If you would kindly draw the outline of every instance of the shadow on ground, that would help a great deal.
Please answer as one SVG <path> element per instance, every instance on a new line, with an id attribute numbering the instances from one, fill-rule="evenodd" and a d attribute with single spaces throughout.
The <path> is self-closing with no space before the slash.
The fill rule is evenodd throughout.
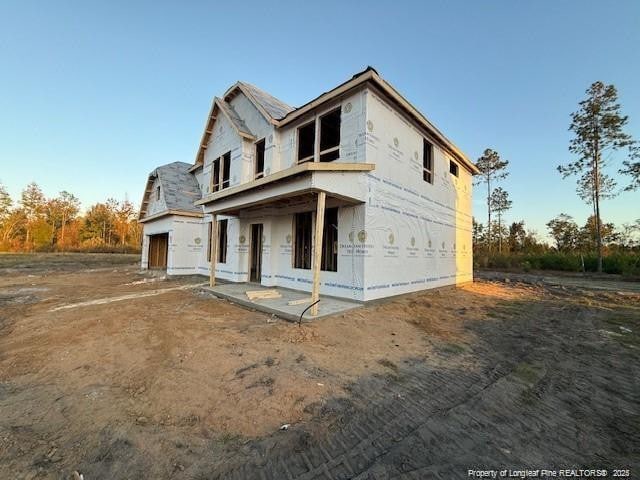
<path id="1" fill-rule="evenodd" d="M 640 468 L 640 342 L 630 341 L 615 328 L 624 316 L 626 326 L 640 327 L 637 308 L 618 312 L 586 308 L 557 298 L 535 302 L 504 301 L 495 306 L 493 322 L 466 322 L 466 326 L 473 334 L 473 343 L 441 343 L 431 358 L 411 358 L 398 365 L 387 362 L 388 374 L 364 377 L 349 387 L 350 395 L 315 404 L 313 421 L 259 440 L 239 442 L 216 458 L 203 459 L 186 470 L 190 479 L 291 478 L 302 479 L 467 478 L 467 469 L 530 468 Z M 454 363 L 460 366 L 447 369 L 447 363 Z"/>

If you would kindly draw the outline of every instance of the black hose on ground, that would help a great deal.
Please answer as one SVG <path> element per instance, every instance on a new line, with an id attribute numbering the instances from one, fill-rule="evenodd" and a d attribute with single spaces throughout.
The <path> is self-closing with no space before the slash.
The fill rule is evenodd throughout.
<path id="1" fill-rule="evenodd" d="M 302 320 L 304 313 L 312 307 L 320 302 L 320 299 L 317 300 L 317 301 L 311 304 L 306 308 L 303 311 L 300 316 L 299 321 L 299 327 L 301 326 Z"/>

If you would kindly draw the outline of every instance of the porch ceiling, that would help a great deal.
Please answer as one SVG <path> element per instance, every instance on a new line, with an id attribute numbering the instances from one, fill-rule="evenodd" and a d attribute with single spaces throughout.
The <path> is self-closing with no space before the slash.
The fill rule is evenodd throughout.
<path id="1" fill-rule="evenodd" d="M 321 164 L 311 162 L 290 168 L 261 179 L 217 192 L 200 201 L 206 213 L 240 216 L 251 215 L 257 212 L 272 215 L 284 214 L 305 209 L 314 204 L 317 192 L 324 191 L 327 195 L 327 207 L 365 203 L 367 192 L 365 174 L 375 167 L 370 164 Z"/>

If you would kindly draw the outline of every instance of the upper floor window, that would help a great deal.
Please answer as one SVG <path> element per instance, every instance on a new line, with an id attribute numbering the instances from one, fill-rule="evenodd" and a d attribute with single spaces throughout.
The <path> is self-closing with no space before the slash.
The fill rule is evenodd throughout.
<path id="1" fill-rule="evenodd" d="M 156 189 L 156 201 L 159 201 L 160 199 L 160 186 L 157 186 Z"/>
<path id="2" fill-rule="evenodd" d="M 449 162 L 449 170 L 451 174 L 457 177 L 459 176 L 459 168 L 458 164 L 451 160 Z"/>
<path id="3" fill-rule="evenodd" d="M 210 185 L 211 186 L 210 190 L 212 193 L 218 191 L 220 188 L 220 159 L 218 158 L 212 162 L 211 170 Z"/>
<path id="4" fill-rule="evenodd" d="M 423 181 L 433 184 L 433 145 L 423 138 Z"/>
<path id="5" fill-rule="evenodd" d="M 314 157 L 315 139 L 315 122 L 311 122 L 298 129 L 298 163 L 303 163 L 309 161 L 313 161 Z"/>
<path id="6" fill-rule="evenodd" d="M 341 109 L 339 108 L 320 117 L 320 149 L 319 156 L 321 162 L 329 162 L 335 160 L 339 157 L 340 134 L 341 114 Z"/>
<path id="7" fill-rule="evenodd" d="M 321 116 L 315 121 L 310 122 L 298 128 L 298 153 L 297 157 L 298 163 L 303 163 L 309 161 L 331 162 L 339 158 L 341 114 L 341 109 L 337 108 Z M 316 151 L 316 126 L 319 131 L 318 151 Z"/>
<path id="8" fill-rule="evenodd" d="M 231 152 L 228 152 L 221 157 L 217 158 L 212 162 L 210 182 L 210 191 L 213 193 L 229 186 L 230 170 Z"/>
<path id="9" fill-rule="evenodd" d="M 265 146 L 265 141 L 266 140 L 262 139 L 255 144 L 255 167 L 254 178 L 256 179 L 260 178 L 264 176 L 264 168 Z"/>
<path id="10" fill-rule="evenodd" d="M 231 152 L 228 152 L 222 156 L 222 181 L 221 188 L 225 188 L 229 187 L 230 183 L 230 170 L 231 156 Z"/>

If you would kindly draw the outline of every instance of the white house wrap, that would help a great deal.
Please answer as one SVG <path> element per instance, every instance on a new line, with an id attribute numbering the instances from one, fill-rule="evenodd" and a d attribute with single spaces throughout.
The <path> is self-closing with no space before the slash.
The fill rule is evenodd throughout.
<path id="1" fill-rule="evenodd" d="M 472 175 L 478 171 L 468 158 L 371 68 L 296 110 L 253 86 L 238 81 L 223 97 L 214 99 L 194 165 L 178 162 L 158 168 L 149 176 L 139 220 L 144 224 L 142 268 L 166 268 L 168 274 L 211 274 L 209 234 L 212 216 L 216 216 L 215 278 L 312 291 L 314 273 L 318 272 L 319 293 L 363 301 L 472 280 Z M 322 239 L 315 237 L 315 218 L 324 216 Z M 163 234 L 168 234 L 166 262 L 162 263 Z M 327 205 L 317 204 L 322 192 Z M 314 272 L 313 265 L 320 264 L 322 268 Z"/>

